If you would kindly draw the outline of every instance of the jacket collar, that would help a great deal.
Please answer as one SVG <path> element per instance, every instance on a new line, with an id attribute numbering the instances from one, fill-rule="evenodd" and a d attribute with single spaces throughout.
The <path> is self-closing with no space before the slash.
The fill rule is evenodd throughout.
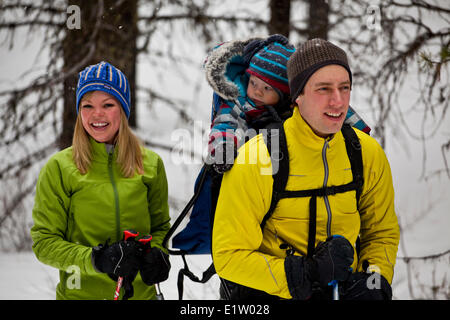
<path id="1" fill-rule="evenodd" d="M 117 149 L 115 146 L 110 150 L 112 151 L 108 152 L 107 144 L 98 142 L 91 137 L 89 137 L 90 142 L 91 146 L 93 161 L 107 162 L 108 161 L 109 153 L 113 151 L 113 158 L 116 159 L 117 155 Z"/>

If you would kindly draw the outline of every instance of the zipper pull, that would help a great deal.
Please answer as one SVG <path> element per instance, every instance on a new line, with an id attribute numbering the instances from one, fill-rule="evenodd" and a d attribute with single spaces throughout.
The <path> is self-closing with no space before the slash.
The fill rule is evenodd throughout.
<path id="1" fill-rule="evenodd" d="M 286 255 L 289 256 L 293 255 L 295 251 L 295 249 L 290 245 L 286 243 L 282 243 L 279 247 L 280 249 L 285 250 L 286 250 Z"/>

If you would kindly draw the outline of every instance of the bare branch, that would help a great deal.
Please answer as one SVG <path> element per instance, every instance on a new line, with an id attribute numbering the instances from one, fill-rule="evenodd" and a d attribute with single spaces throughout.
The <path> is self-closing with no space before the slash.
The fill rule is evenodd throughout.
<path id="1" fill-rule="evenodd" d="M 444 252 L 431 255 L 416 257 L 418 256 L 412 257 L 407 256 L 401 257 L 397 257 L 397 259 L 403 260 L 406 262 L 408 262 L 412 260 L 431 260 L 440 258 L 446 255 L 450 254 L 450 249 L 445 251 Z"/>

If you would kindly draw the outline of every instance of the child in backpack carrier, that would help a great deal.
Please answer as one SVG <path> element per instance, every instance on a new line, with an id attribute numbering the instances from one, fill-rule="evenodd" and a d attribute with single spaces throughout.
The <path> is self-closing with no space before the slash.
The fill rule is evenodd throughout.
<path id="1" fill-rule="evenodd" d="M 290 93 L 287 75 L 287 63 L 291 55 L 295 52 L 295 48 L 285 36 L 274 34 L 265 39 L 257 38 L 241 41 L 232 41 L 221 44 L 212 50 L 205 63 L 206 77 L 208 82 L 214 91 L 211 124 L 208 146 L 208 156 L 205 162 L 211 165 L 216 173 L 222 174 L 231 169 L 239 147 L 258 130 L 264 128 L 271 123 L 284 120 L 292 115 Z M 350 106 L 344 122 L 369 134 L 370 129 L 354 110 Z"/>
<path id="2" fill-rule="evenodd" d="M 291 115 L 289 89 L 287 75 L 287 61 L 295 50 L 286 37 L 279 35 L 272 35 L 265 39 L 257 38 L 241 41 L 232 41 L 224 43 L 214 48 L 207 58 L 204 65 L 208 82 L 214 91 L 211 124 L 211 130 L 209 136 L 209 154 L 199 175 L 195 186 L 196 200 L 192 203 L 192 210 L 188 224 L 181 232 L 174 236 L 172 243 L 174 248 L 178 248 L 189 254 L 197 253 L 201 254 L 210 252 L 210 246 L 212 219 L 223 173 L 232 168 L 238 148 L 245 143 L 245 138 L 249 136 L 248 129 L 260 129 L 276 120 L 281 121 L 280 117 L 285 119 Z M 183 212 L 187 213 L 190 207 L 186 207 Z"/>
<path id="3" fill-rule="evenodd" d="M 278 119 L 290 116 L 290 106 L 289 89 L 287 75 L 287 61 L 295 50 L 286 37 L 277 34 L 264 39 L 251 39 L 244 41 L 234 41 L 223 44 L 215 48 L 206 61 L 205 66 L 208 82 L 214 90 L 212 121 L 208 146 L 209 156 L 206 161 L 210 164 L 217 173 L 222 174 L 231 168 L 238 149 L 245 141 L 248 128 L 257 130 Z"/>

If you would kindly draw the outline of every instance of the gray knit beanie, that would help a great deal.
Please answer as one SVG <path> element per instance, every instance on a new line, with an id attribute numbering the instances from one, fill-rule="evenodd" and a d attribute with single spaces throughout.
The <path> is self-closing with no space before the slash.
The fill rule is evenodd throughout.
<path id="1" fill-rule="evenodd" d="M 350 82 L 352 82 L 352 74 L 347 59 L 346 53 L 340 48 L 328 41 L 316 38 L 307 41 L 299 46 L 288 62 L 287 68 L 291 97 L 292 101 L 295 101 L 302 91 L 309 78 L 319 69 L 327 65 L 335 64 L 343 66 L 349 73 Z"/>

